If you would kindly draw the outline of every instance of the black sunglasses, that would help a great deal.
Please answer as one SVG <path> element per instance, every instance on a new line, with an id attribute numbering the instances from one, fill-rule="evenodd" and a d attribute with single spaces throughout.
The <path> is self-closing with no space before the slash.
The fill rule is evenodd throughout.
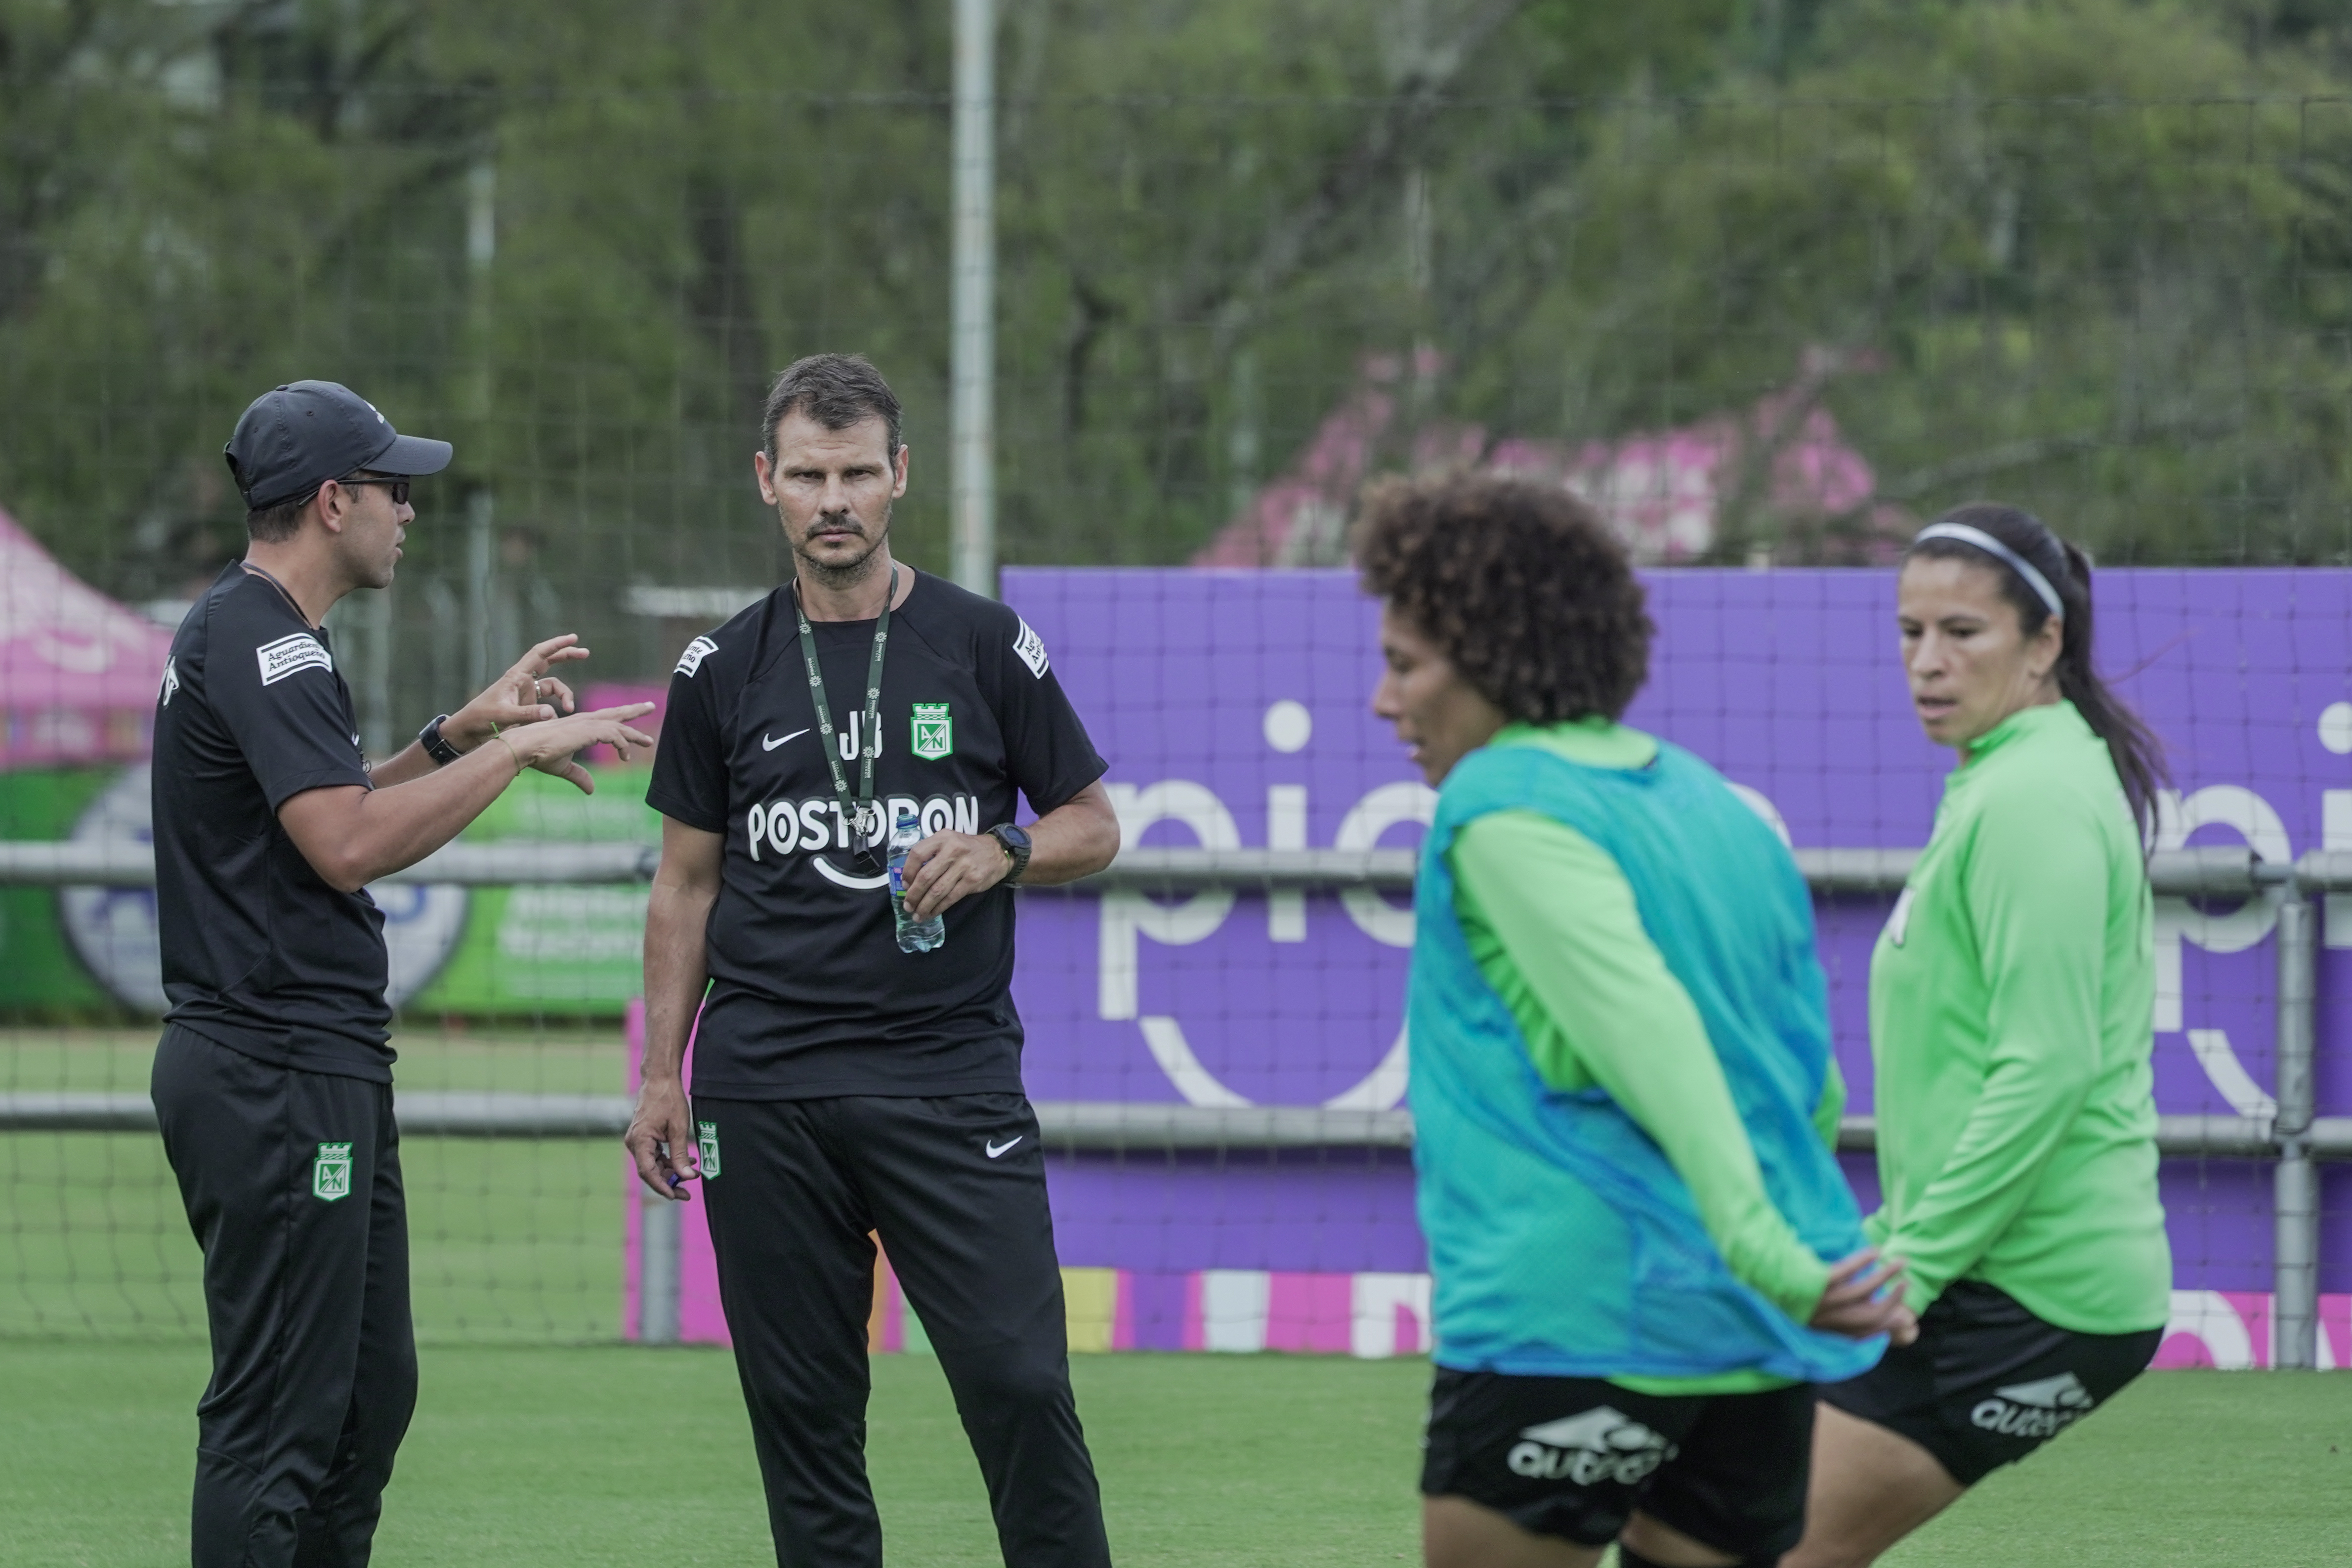
<path id="1" fill-rule="evenodd" d="M 354 487 L 367 485 L 379 485 L 388 488 L 393 503 L 396 506 L 408 504 L 412 479 L 403 478 L 349 477 L 338 479 L 335 482 L 345 487 Z"/>

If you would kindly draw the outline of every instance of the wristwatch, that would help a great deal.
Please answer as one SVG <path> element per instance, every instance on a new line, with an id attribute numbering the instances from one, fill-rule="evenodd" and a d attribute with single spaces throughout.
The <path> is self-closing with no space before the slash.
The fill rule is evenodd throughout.
<path id="1" fill-rule="evenodd" d="M 442 727 L 450 716 L 444 713 L 435 718 L 418 732 L 417 742 L 437 766 L 445 766 L 458 761 L 462 755 L 443 735 Z"/>
<path id="2" fill-rule="evenodd" d="M 1031 837 L 1025 829 L 1010 823 L 997 825 L 986 830 L 988 835 L 997 839 L 1012 860 L 1012 867 L 1004 879 L 1007 883 L 1018 884 L 1031 858 L 1033 845 Z"/>

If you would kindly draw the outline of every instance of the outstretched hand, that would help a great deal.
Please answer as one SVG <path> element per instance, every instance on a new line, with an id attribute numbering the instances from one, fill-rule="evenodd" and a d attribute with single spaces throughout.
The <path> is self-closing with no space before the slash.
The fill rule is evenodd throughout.
<path id="1" fill-rule="evenodd" d="M 1908 1264 L 1900 1259 L 1883 1259 L 1877 1247 L 1865 1247 L 1832 1266 L 1827 1285 L 1808 1323 L 1814 1330 L 1860 1341 L 1886 1333 L 1895 1345 L 1907 1345 L 1917 1338 L 1916 1316 L 1903 1303 L 1902 1276 Z"/>
<path id="2" fill-rule="evenodd" d="M 565 634 L 536 644 L 484 690 L 450 717 L 443 727 L 444 737 L 459 751 L 471 751 L 500 731 L 553 720 L 574 711 L 577 703 L 570 685 L 551 673 L 556 667 L 589 658 L 589 650 L 579 645 L 576 634 Z"/>
<path id="3" fill-rule="evenodd" d="M 654 702 L 636 702 L 533 723 L 499 732 L 495 742 L 509 747 L 520 764 L 570 781 L 584 794 L 594 794 L 593 777 L 574 759 L 577 752 L 597 744 L 611 745 L 624 763 L 629 760 L 632 747 L 652 748 L 655 738 L 630 726 L 627 721 L 654 710 Z"/>

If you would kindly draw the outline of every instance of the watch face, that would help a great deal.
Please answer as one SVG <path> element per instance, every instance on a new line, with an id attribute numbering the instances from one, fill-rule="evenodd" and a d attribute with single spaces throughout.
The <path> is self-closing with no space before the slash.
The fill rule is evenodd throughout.
<path id="1" fill-rule="evenodd" d="M 1004 848 L 1013 864 L 1007 873 L 1008 878 L 1016 880 L 1025 870 L 1032 850 L 1032 837 L 1023 829 L 1009 823 L 991 828 L 991 833 Z"/>

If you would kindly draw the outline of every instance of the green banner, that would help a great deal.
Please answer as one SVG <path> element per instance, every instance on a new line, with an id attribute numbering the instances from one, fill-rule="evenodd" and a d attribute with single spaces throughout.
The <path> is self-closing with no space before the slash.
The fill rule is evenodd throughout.
<path id="1" fill-rule="evenodd" d="M 609 886 L 533 885 L 470 889 L 461 935 L 431 980 L 404 1004 L 409 1010 L 478 1016 L 528 1014 L 615 1014 L 642 989 L 641 952 L 647 889 L 642 883 Z M 595 768 L 596 794 L 585 797 L 565 782 L 535 772 L 524 773 L 461 837 L 467 842 L 513 840 L 659 843 L 660 817 L 644 804 L 651 766 Z"/>
<path id="2" fill-rule="evenodd" d="M 409 1011 L 479 1016 L 614 1015 L 641 989 L 641 946 L 647 889 L 642 885 L 457 888 L 384 884 L 373 890 L 385 914 L 395 1002 Z M 0 1013 L 105 1010 L 124 1007 L 152 1014 L 163 1006 L 151 890 L 0 888 Z M 595 768 L 593 796 L 543 773 L 526 773 L 461 836 L 465 841 L 659 842 L 660 818 L 644 804 L 650 765 Z M 147 819 L 144 767 L 23 770 L 0 774 L 0 837 L 19 840 L 144 837 Z"/>
<path id="3" fill-rule="evenodd" d="M 68 942 L 59 913 L 58 889 L 36 887 L 0 887 L 0 1012 L 100 1010 L 117 1005 Z M 68 837 L 84 809 L 122 770 L 111 766 L 26 770 L 0 773 L 0 839 L 52 841 Z"/>

